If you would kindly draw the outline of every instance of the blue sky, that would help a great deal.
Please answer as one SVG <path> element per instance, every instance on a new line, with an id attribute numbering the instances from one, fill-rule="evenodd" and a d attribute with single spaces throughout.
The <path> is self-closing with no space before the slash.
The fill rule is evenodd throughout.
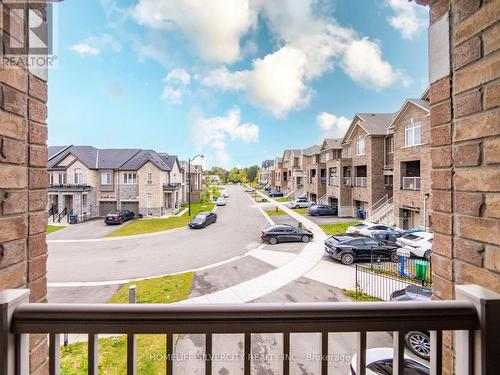
<path id="1" fill-rule="evenodd" d="M 104 148 L 150 148 L 186 157 L 201 153 L 206 155 L 206 165 L 246 166 L 279 156 L 284 148 L 303 148 L 320 142 L 323 137 L 341 137 L 355 112 L 390 112 L 398 110 L 406 98 L 420 96 L 427 86 L 427 10 L 405 0 L 300 0 L 66 0 L 58 5 L 57 66 L 49 72 L 49 145 L 86 144 Z"/>

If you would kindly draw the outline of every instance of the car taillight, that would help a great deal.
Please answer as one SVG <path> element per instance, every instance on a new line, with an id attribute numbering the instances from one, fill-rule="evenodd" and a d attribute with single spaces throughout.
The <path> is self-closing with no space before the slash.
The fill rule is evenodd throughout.
<path id="1" fill-rule="evenodd" d="M 116 215 L 115 217 L 116 219 L 120 219 L 120 215 Z"/>

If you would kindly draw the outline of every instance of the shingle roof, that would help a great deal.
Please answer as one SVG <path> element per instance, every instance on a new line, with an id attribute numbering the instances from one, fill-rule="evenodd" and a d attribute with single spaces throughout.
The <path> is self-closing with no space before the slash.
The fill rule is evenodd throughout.
<path id="1" fill-rule="evenodd" d="M 274 161 L 275 160 L 264 160 L 262 163 L 261 167 L 263 168 L 267 168 L 273 165 Z"/>
<path id="2" fill-rule="evenodd" d="M 334 138 L 336 139 L 329 138 L 325 138 L 324 141 L 329 149 L 338 149 L 342 148 L 342 138 Z"/>
<path id="3" fill-rule="evenodd" d="M 427 100 L 419 99 L 409 99 L 407 100 L 422 108 L 428 111 L 430 111 L 430 104 Z"/>
<path id="4" fill-rule="evenodd" d="M 389 126 L 395 114 L 396 113 L 358 113 L 357 116 L 362 120 L 360 126 L 370 135 L 382 135 L 386 134 L 387 127 Z"/>
<path id="5" fill-rule="evenodd" d="M 91 146 L 70 146 L 65 148 L 62 146 L 51 146 L 49 152 L 48 169 L 53 168 L 71 153 L 83 164 L 90 169 L 109 169 L 132 170 L 137 170 L 143 166 L 146 162 L 150 161 L 160 169 L 166 171 L 170 171 L 177 159 L 177 156 L 164 153 L 158 153 L 153 150 L 129 149 L 97 149 Z"/>
<path id="6" fill-rule="evenodd" d="M 319 154 L 321 150 L 321 145 L 314 145 L 304 149 L 303 152 L 304 155 L 309 156 L 317 154 Z"/>

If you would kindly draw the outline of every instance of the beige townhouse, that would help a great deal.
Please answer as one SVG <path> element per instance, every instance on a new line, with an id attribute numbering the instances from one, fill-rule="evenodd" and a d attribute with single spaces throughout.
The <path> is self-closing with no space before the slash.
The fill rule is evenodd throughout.
<path id="1" fill-rule="evenodd" d="M 272 186 L 273 190 L 280 191 L 284 190 L 283 188 L 282 190 L 283 182 L 283 171 L 284 173 L 283 166 L 283 161 L 282 157 L 276 157 L 274 161 L 274 182 Z"/>
<path id="2" fill-rule="evenodd" d="M 60 219 L 71 213 L 77 214 L 80 221 L 94 217 L 105 216 L 109 211 L 126 209 L 138 214 L 153 216 L 161 216 L 178 210 L 184 201 L 182 194 L 183 186 L 183 175 L 177 156 L 164 153 L 159 153 L 152 150 L 132 149 L 98 149 L 91 146 L 73 146 L 49 146 L 48 161 L 48 176 L 49 180 L 48 197 L 49 216 Z"/>
<path id="3" fill-rule="evenodd" d="M 274 160 L 264 160 L 261 165 L 261 168 L 259 174 L 259 184 L 262 186 L 273 186 L 272 182 L 274 171 Z"/>
<path id="4" fill-rule="evenodd" d="M 424 99 L 408 99 L 397 113 L 388 128 L 388 133 L 385 144 L 386 150 L 386 171 L 393 171 L 393 193 L 394 223 L 400 227 L 406 229 L 413 227 L 429 227 L 429 222 L 431 199 L 430 193 L 431 187 L 430 122 L 429 102 Z"/>
<path id="5" fill-rule="evenodd" d="M 191 197 L 191 202 L 199 202 L 205 185 L 203 173 L 203 169 L 202 165 L 198 164 L 191 164 L 186 161 L 180 161 L 179 163 L 182 173 L 182 178 L 184 185 L 181 194 L 184 202 L 188 202 L 188 195 L 189 189 L 191 189 L 190 193 Z"/>
<path id="6" fill-rule="evenodd" d="M 303 150 L 303 169 L 305 174 L 304 195 L 313 202 L 319 202 L 319 199 L 326 193 L 326 184 L 320 181 L 320 174 L 326 174 L 326 163 L 320 161 L 321 145 L 314 145 Z"/>
<path id="7" fill-rule="evenodd" d="M 303 150 L 299 149 L 288 149 L 284 151 L 282 159 L 283 159 L 283 166 L 282 183 L 281 188 L 285 195 L 301 195 L 304 187 L 304 182 L 305 174 L 303 170 Z"/>
<path id="8" fill-rule="evenodd" d="M 346 210 L 351 211 L 354 217 L 360 208 L 370 216 L 371 211 L 377 208 L 380 202 L 386 202 L 392 194 L 392 187 L 386 187 L 384 184 L 384 144 L 387 133 L 387 129 L 394 117 L 394 113 L 358 113 L 354 117 L 343 139 L 342 144 L 345 156 L 351 155 L 352 165 L 350 172 L 352 188 L 351 195 L 351 207 Z"/>

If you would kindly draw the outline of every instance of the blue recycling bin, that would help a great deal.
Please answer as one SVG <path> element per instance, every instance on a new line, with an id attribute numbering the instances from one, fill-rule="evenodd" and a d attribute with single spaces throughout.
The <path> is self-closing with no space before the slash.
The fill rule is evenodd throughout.
<path id="1" fill-rule="evenodd" d="M 78 218 L 77 214 L 70 214 L 69 217 L 69 224 L 76 224 L 77 222 L 77 218 Z"/>

